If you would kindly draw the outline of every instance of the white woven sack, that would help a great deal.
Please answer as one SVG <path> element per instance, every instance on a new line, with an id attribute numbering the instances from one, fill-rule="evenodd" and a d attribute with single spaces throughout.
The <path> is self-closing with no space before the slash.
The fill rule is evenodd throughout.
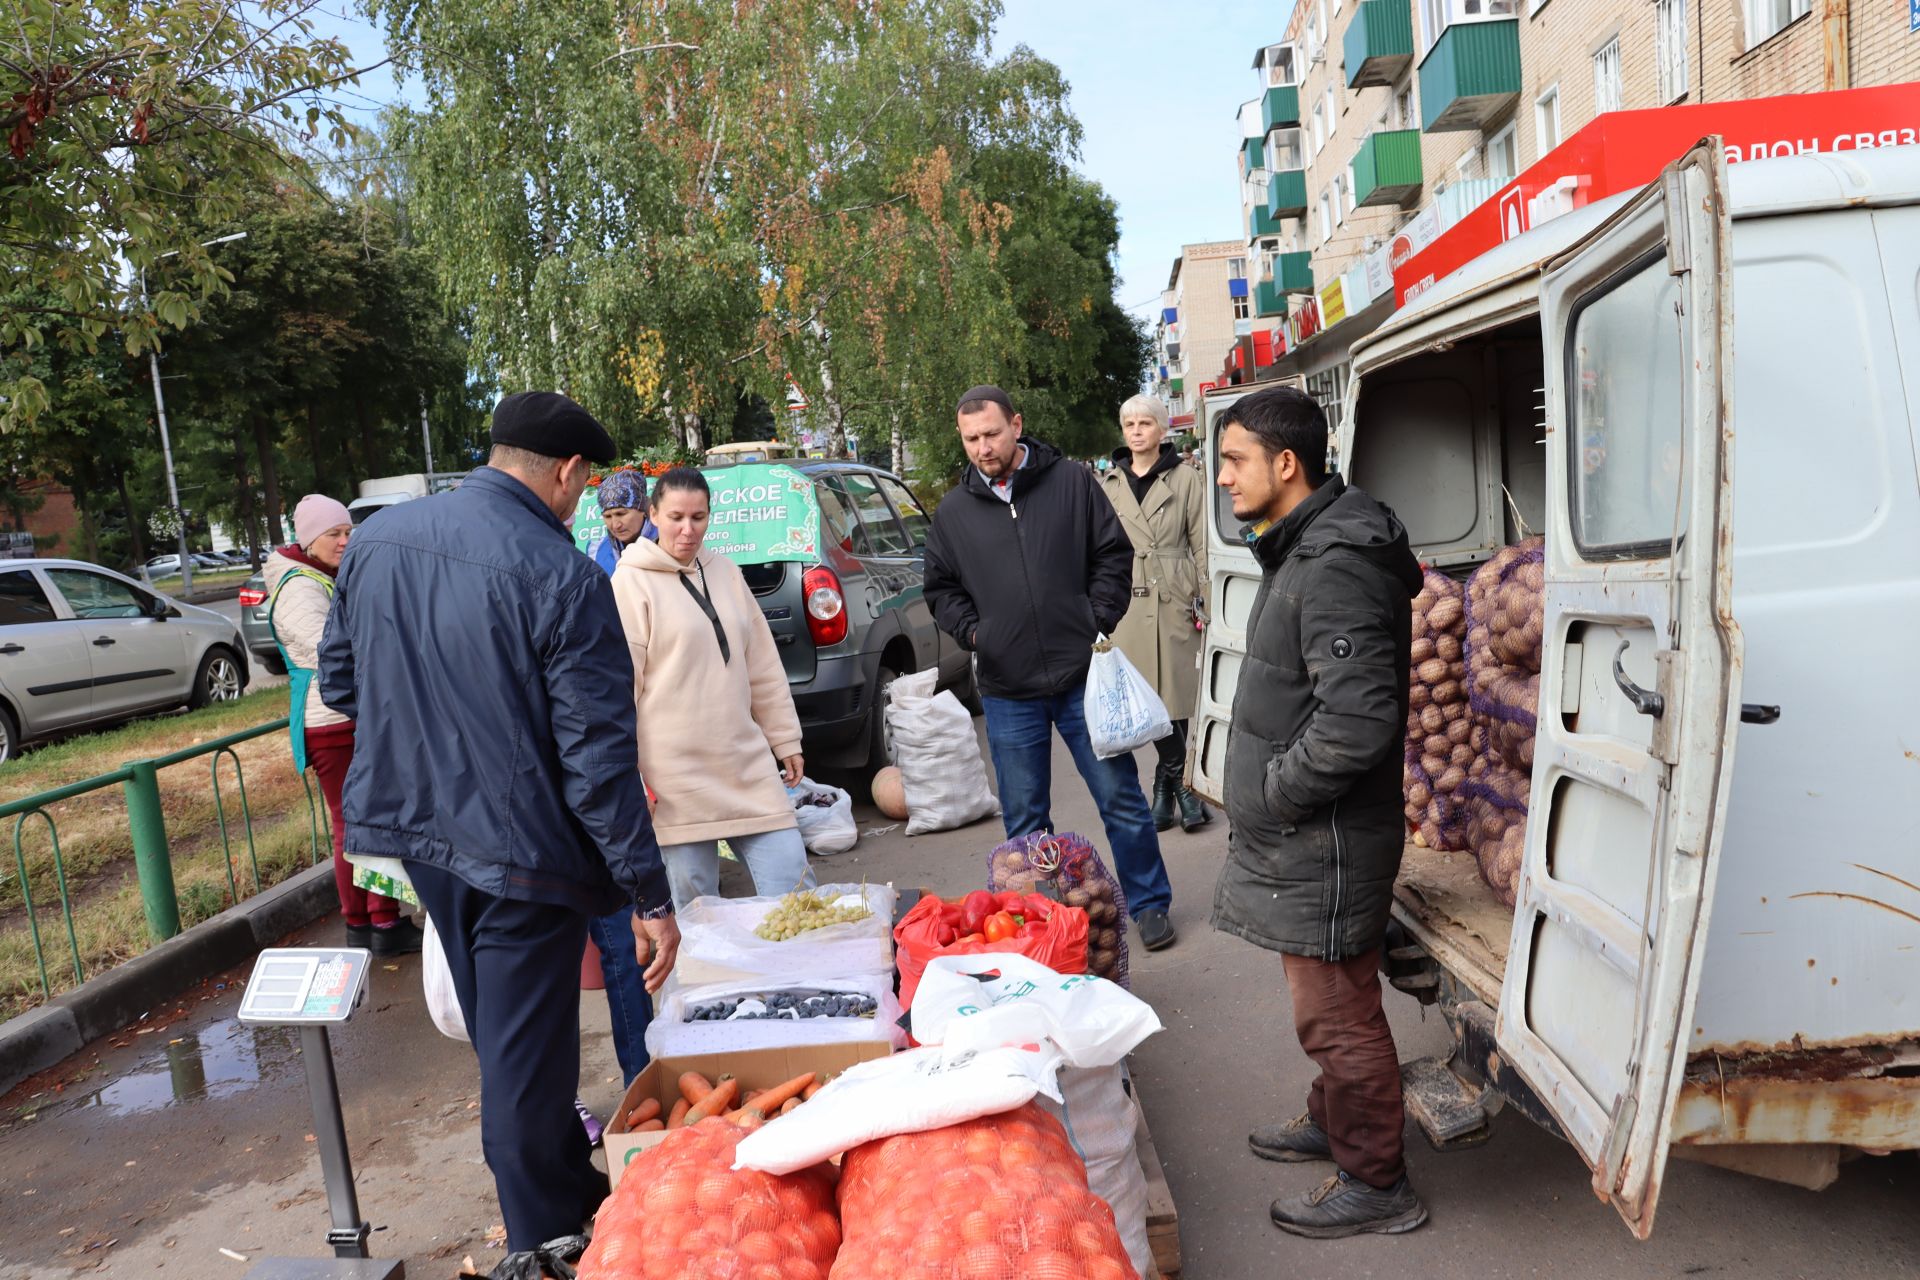
<path id="1" fill-rule="evenodd" d="M 906 834 L 910 836 L 962 827 L 1002 812 L 988 781 L 971 716 L 950 691 L 934 692 L 938 682 L 937 668 L 896 678 L 890 687 L 890 702 L 886 713 L 893 742 L 894 762 L 901 771 L 908 813 Z"/>
<path id="2" fill-rule="evenodd" d="M 1095 756 L 1104 759 L 1129 753 L 1172 732 L 1172 722 L 1163 701 L 1117 645 L 1102 635 L 1095 644 L 1084 695 L 1084 713 Z"/>
<path id="3" fill-rule="evenodd" d="M 1122 1063 L 1100 1068 L 1063 1068 L 1056 1079 L 1063 1100 L 1058 1103 L 1042 1095 L 1036 1103 L 1059 1118 L 1085 1164 L 1090 1190 L 1108 1203 L 1132 1264 L 1141 1277 L 1147 1275 L 1152 1253 L 1146 1226 L 1147 1184 L 1136 1150 L 1137 1106 L 1125 1087 Z"/>

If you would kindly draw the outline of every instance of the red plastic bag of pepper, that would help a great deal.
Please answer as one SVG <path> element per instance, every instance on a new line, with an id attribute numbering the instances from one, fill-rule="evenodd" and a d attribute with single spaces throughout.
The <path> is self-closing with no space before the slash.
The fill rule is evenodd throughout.
<path id="1" fill-rule="evenodd" d="M 719 1118 L 671 1133 L 663 1143 L 641 1154 L 627 1168 L 617 1189 L 596 1214 L 594 1239 L 577 1268 L 581 1280 L 826 1280 L 840 1243 L 831 1168 L 824 1164 L 783 1177 L 732 1168 L 736 1148 L 747 1131 Z"/>
<path id="2" fill-rule="evenodd" d="M 1064 975 L 1086 972 L 1089 919 L 1087 912 L 1037 894 L 976 892 L 955 903 L 925 894 L 895 927 L 894 936 L 902 1005 L 909 1007 L 927 963 L 937 956 L 988 953 L 1022 954 Z M 1014 933 L 1003 934 L 1007 921 L 995 919 L 1004 913 L 1013 918 Z"/>
<path id="3" fill-rule="evenodd" d="M 1088 1190 L 1084 1168 L 1059 1122 L 1031 1103 L 1015 1110 L 936 1130 L 898 1135 L 856 1147 L 845 1156 L 838 1196 L 844 1239 L 829 1280 L 1137 1280 L 1108 1205 Z"/>

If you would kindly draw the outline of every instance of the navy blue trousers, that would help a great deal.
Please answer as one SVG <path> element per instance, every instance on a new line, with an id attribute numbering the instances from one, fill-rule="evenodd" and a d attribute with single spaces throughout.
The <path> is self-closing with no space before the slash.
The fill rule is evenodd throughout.
<path id="1" fill-rule="evenodd" d="M 439 934 L 480 1067 L 482 1146 L 495 1180 L 511 1252 L 528 1251 L 559 1237 L 577 1233 L 609 1193 L 608 1178 L 591 1164 L 591 1148 L 573 1106 L 580 1079 L 580 960 L 587 940 L 588 916 L 562 907 L 493 897 L 445 870 L 409 860 L 406 865 L 417 894 Z"/>

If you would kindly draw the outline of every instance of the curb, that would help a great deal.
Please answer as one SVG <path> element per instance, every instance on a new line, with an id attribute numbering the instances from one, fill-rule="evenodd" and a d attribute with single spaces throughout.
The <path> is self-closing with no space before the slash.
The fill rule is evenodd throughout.
<path id="1" fill-rule="evenodd" d="M 96 1039 L 118 1030 L 195 983 L 235 967 L 294 930 L 338 908 L 331 859 L 266 890 L 39 1007 L 0 1024 L 0 1095 L 28 1077 L 68 1058 Z"/>

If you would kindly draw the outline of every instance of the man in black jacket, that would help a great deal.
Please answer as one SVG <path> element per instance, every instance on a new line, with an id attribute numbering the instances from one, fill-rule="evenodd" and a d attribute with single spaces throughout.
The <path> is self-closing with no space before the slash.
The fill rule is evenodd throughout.
<path id="1" fill-rule="evenodd" d="M 936 511 L 925 557 L 925 595 L 940 627 L 978 657 L 978 679 L 1008 838 L 1050 829 L 1052 730 L 1060 732 L 1099 809 L 1130 913 L 1149 951 L 1172 945 L 1171 890 L 1136 763 L 1130 754 L 1103 760 L 1095 757 L 1085 719 L 1084 698 L 1094 639 L 1115 629 L 1131 603 L 1133 549 L 1094 477 L 1039 440 L 1022 440 L 1022 420 L 1001 388 L 980 385 L 962 396 L 956 417 L 971 467 Z"/>
<path id="2" fill-rule="evenodd" d="M 1256 1155 L 1280 1161 L 1333 1160 L 1339 1171 L 1316 1191 L 1275 1201 L 1270 1216 L 1282 1230 L 1318 1238 L 1412 1230 L 1428 1216 L 1405 1174 L 1402 1138 L 1404 1119 L 1397 1054 L 1381 1002 L 1378 966 L 1403 847 L 1402 754 L 1407 709 L 1412 599 L 1423 583 L 1404 528 L 1390 510 L 1326 471 L 1327 425 L 1318 404 L 1299 390 L 1276 388 L 1247 396 L 1225 411 L 1218 483 L 1232 495 L 1235 516 L 1254 524 L 1263 585 L 1251 609 L 1227 749 L 1225 797 L 1232 833 L 1214 904 L 1215 926 L 1282 954 L 1300 1045 L 1320 1068 L 1304 1115 L 1289 1123 L 1261 1126 L 1248 1139 Z"/>

